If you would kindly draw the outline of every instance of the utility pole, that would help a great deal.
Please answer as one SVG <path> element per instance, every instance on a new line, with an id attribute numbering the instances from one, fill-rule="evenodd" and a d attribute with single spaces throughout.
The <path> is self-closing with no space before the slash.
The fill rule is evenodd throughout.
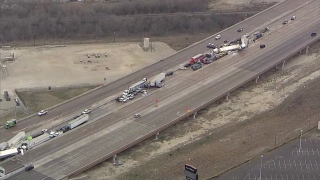
<path id="1" fill-rule="evenodd" d="M 300 139 L 299 154 L 301 152 L 302 144 L 302 134 L 303 130 L 301 130 Z"/>
<path id="2" fill-rule="evenodd" d="M 260 169 L 260 173 L 259 180 L 261 180 L 262 176 L 262 163 L 263 155 L 261 155 L 261 160 Z"/>

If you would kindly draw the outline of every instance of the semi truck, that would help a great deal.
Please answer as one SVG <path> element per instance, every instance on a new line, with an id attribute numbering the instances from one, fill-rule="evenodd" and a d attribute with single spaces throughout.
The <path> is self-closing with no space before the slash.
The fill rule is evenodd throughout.
<path id="1" fill-rule="evenodd" d="M 4 142 L 0 143 L 0 151 L 3 151 L 7 149 L 8 147 L 8 143 L 7 142 Z"/>
<path id="2" fill-rule="evenodd" d="M 69 122 L 68 123 L 67 125 L 60 129 L 64 132 L 68 131 L 69 130 L 73 129 L 78 126 L 88 121 L 89 117 L 89 115 L 88 114 L 84 114 L 75 119 Z"/>
<path id="3" fill-rule="evenodd" d="M 214 49 L 213 50 L 214 53 L 218 54 L 218 53 L 231 51 L 238 50 L 242 49 L 241 45 L 237 44 L 235 45 L 228 46 L 224 47 L 221 47 Z"/>
<path id="4" fill-rule="evenodd" d="M 8 129 L 16 125 L 17 123 L 16 119 L 11 119 L 11 120 L 6 122 L 5 129 Z"/>
<path id="5" fill-rule="evenodd" d="M 11 148 L 13 149 L 9 149 L 4 151 L 0 151 L 0 160 L 3 160 L 18 154 L 19 152 L 17 148 Z"/>
<path id="6" fill-rule="evenodd" d="M 166 74 L 165 73 L 161 73 L 159 74 L 153 78 L 150 82 L 150 86 L 153 87 L 162 87 L 162 83 L 161 85 L 162 82 L 165 78 Z"/>
<path id="7" fill-rule="evenodd" d="M 147 82 L 147 78 L 142 78 L 144 79 L 130 86 L 128 90 L 128 93 L 131 93 L 135 91 L 140 88 L 143 88 Z"/>
<path id="8" fill-rule="evenodd" d="M 24 140 L 26 136 L 25 132 L 21 131 L 23 132 L 20 132 L 8 141 L 8 145 L 9 147 L 13 147 L 17 145 L 20 141 Z"/>
<path id="9" fill-rule="evenodd" d="M 45 133 L 37 137 L 30 140 L 25 141 L 21 144 L 21 148 L 25 150 L 27 150 L 31 148 L 41 144 L 49 140 L 50 139 L 50 135 L 47 133 Z"/>

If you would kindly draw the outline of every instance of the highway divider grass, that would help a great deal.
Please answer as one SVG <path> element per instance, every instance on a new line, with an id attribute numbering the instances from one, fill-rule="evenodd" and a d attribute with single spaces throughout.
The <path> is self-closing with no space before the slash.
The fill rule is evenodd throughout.
<path id="1" fill-rule="evenodd" d="M 29 114 L 31 114 L 40 111 L 40 110 L 48 108 L 60 103 L 61 103 L 74 97 L 84 93 L 90 90 L 95 88 L 95 86 L 91 87 L 78 88 L 68 89 L 64 89 L 51 91 L 37 92 L 27 91 L 29 92 L 17 92 L 19 96 L 24 103 L 27 108 L 28 106 Z"/>

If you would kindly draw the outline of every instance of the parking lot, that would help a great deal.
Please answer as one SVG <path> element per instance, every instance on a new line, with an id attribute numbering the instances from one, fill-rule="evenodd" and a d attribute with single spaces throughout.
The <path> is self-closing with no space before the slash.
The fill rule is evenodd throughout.
<path id="1" fill-rule="evenodd" d="M 225 173 L 214 179 L 217 180 L 261 180 L 283 180 L 320 180 L 320 139 L 314 138 L 308 138 L 306 139 L 302 137 L 301 140 L 301 148 L 300 145 L 300 138 L 296 139 L 293 141 L 275 150 L 261 156 L 259 156 L 253 160 L 246 163 L 236 168 Z M 259 176 L 261 171 L 261 177 Z"/>

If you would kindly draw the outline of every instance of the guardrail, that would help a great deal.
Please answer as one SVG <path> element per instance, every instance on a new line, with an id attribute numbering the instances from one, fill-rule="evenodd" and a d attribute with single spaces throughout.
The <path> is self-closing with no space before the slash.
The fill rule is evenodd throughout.
<path id="1" fill-rule="evenodd" d="M 206 107 L 214 102 L 219 99 L 220 99 L 230 93 L 249 82 L 253 80 L 257 77 L 279 64 L 285 61 L 293 56 L 310 45 L 318 41 L 319 41 L 320 37 L 319 35 L 318 37 L 316 37 L 310 41 L 308 41 L 303 45 L 295 50 L 294 51 L 278 61 L 272 64 L 263 70 L 255 74 L 248 79 L 240 83 L 234 87 L 230 89 L 219 95 L 213 99 L 194 109 L 178 118 L 163 126 L 147 134 L 139 139 L 128 144 L 119 149 L 114 151 L 98 160 L 86 165 L 79 169 L 67 175 L 69 177 L 73 175 L 75 175 L 91 167 L 108 159 L 121 152 L 155 135 L 159 132 L 164 130 L 171 126 L 188 117 L 194 113 Z"/>

